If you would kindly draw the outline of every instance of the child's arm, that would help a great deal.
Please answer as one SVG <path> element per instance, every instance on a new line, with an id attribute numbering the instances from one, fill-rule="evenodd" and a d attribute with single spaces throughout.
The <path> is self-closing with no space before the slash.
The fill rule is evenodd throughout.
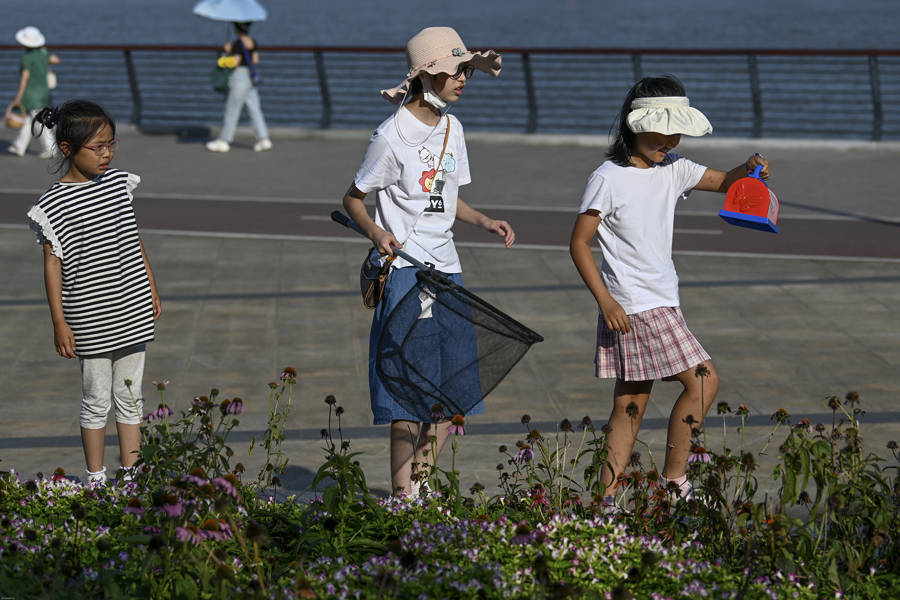
<path id="1" fill-rule="evenodd" d="M 738 179 L 746 176 L 753 171 L 758 164 L 763 167 L 760 173 L 760 177 L 764 180 L 770 178 L 769 161 L 759 154 L 754 154 L 748 158 L 746 162 L 726 172 L 713 169 L 707 168 L 699 183 L 694 187 L 699 190 L 725 193 L 732 184 Z"/>
<path id="2" fill-rule="evenodd" d="M 461 221 L 478 226 L 488 231 L 504 237 L 505 241 L 505 245 L 508 249 L 515 242 L 515 234 L 511 226 L 505 221 L 492 219 L 481 213 L 466 203 L 462 198 L 458 198 L 456 218 Z"/>
<path id="3" fill-rule="evenodd" d="M 397 240 L 393 234 L 378 226 L 369 215 L 363 202 L 366 194 L 352 184 L 346 193 L 342 201 L 343 206 L 352 220 L 360 226 L 382 255 L 393 255 L 392 247 L 402 248 L 402 244 Z"/>
<path id="4" fill-rule="evenodd" d="M 75 358 L 75 342 L 73 333 L 65 320 L 62 305 L 62 287 L 61 260 L 52 253 L 52 247 L 50 241 L 45 241 L 43 245 L 44 257 L 44 273 L 45 287 L 54 330 L 54 342 L 57 352 L 64 358 Z"/>
<path id="5" fill-rule="evenodd" d="M 581 277 L 596 299 L 608 328 L 621 333 L 630 333 L 630 321 L 624 309 L 609 293 L 602 279 L 596 264 L 591 247 L 591 243 L 601 221 L 598 210 L 590 209 L 578 215 L 570 240 L 570 255 Z"/>
<path id="6" fill-rule="evenodd" d="M 153 312 L 155 321 L 161 316 L 161 302 L 153 272 L 150 266 L 149 260 L 141 240 L 139 240 L 143 261 L 146 269 L 151 289 Z"/>

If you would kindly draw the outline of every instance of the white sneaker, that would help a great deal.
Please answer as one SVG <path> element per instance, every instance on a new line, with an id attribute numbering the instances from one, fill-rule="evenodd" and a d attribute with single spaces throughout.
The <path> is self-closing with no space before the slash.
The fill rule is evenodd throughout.
<path id="1" fill-rule="evenodd" d="M 271 150 L 273 146 L 271 141 L 267 138 L 260 140 L 253 146 L 254 152 L 262 152 Z"/>
<path id="2" fill-rule="evenodd" d="M 25 150 L 18 150 L 15 146 L 12 145 L 8 146 L 7 151 L 11 154 L 21 157 L 25 156 Z"/>
<path id="3" fill-rule="evenodd" d="M 230 144 L 222 139 L 217 139 L 206 143 L 206 147 L 208 151 L 215 152 L 228 152 L 230 149 Z"/>

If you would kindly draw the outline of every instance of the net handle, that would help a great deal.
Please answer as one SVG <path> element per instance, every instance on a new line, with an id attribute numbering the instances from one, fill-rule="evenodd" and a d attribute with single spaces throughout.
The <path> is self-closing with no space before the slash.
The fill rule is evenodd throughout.
<path id="1" fill-rule="evenodd" d="M 340 211 L 336 210 L 329 215 L 333 221 L 355 231 L 361 235 L 368 238 L 368 236 L 360 226 L 347 216 Z M 399 249 L 393 247 L 393 253 L 409 262 L 415 266 L 422 270 L 428 270 L 432 268 Z"/>

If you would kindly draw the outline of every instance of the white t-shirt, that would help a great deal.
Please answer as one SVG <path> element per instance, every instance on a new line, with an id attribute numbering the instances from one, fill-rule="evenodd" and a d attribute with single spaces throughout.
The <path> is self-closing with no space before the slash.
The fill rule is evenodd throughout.
<path id="1" fill-rule="evenodd" d="M 591 174 L 582 197 L 579 214 L 591 209 L 598 210 L 602 220 L 598 228 L 598 236 L 603 252 L 602 278 L 612 297 L 621 304 L 628 315 L 659 307 L 679 306 L 678 279 L 672 259 L 672 244 L 675 208 L 678 200 L 698 184 L 707 168 L 674 153 L 669 153 L 663 161 L 650 168 L 622 167 L 608 160 Z"/>
<path id="2" fill-rule="evenodd" d="M 435 126 L 426 125 L 405 108 L 400 108 L 380 125 L 374 132 L 364 158 L 354 178 L 354 185 L 364 193 L 376 192 L 376 224 L 393 234 L 402 243 L 404 252 L 421 261 L 434 264 L 435 268 L 446 273 L 460 273 L 461 269 L 451 229 L 455 220 L 459 187 L 471 182 L 463 129 L 457 118 L 448 114 Z M 448 121 L 451 125 L 442 163 L 444 184 L 441 194 L 433 193 L 432 186 L 440 166 L 436 164 L 441 154 Z M 393 264 L 399 268 L 410 264 L 399 257 Z"/>

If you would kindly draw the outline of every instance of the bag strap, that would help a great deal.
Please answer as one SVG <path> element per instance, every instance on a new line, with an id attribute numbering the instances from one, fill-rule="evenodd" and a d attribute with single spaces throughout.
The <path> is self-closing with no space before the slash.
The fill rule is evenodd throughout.
<path id="1" fill-rule="evenodd" d="M 441 152 L 437 165 L 436 174 L 441 168 L 444 154 L 448 143 L 450 128 L 450 119 L 449 115 L 445 113 L 447 119 L 447 123 Z M 416 225 L 425 211 L 424 209 L 419 212 L 414 222 L 410 227 L 407 239 L 401 244 L 405 245 L 406 242 L 412 234 Z"/>
<path id="2" fill-rule="evenodd" d="M 244 57 L 244 61 L 247 67 L 249 68 L 251 76 L 251 81 L 255 87 L 256 83 L 257 73 L 253 64 L 252 58 L 246 47 L 243 42 L 243 40 L 239 38 L 242 48 L 242 52 Z"/>
<path id="3" fill-rule="evenodd" d="M 449 115 L 446 115 L 447 121 L 446 129 L 441 152 L 438 163 L 438 170 L 442 169 L 442 162 L 448 142 L 450 129 L 450 119 Z"/>

